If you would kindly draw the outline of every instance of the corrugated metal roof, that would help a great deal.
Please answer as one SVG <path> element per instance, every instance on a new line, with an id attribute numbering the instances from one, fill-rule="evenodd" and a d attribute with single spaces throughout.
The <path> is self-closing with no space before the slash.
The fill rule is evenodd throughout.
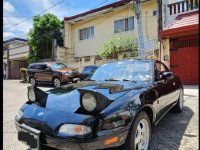
<path id="1" fill-rule="evenodd" d="M 178 28 L 187 26 L 199 24 L 199 10 L 197 11 L 195 11 L 183 14 L 178 15 L 173 23 L 169 24 L 164 30 L 166 30 Z"/>

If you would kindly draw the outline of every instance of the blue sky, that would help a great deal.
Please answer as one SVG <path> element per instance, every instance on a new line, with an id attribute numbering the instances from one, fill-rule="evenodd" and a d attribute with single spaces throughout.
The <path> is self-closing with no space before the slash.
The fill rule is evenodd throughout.
<path id="1" fill-rule="evenodd" d="M 22 22 L 25 20 L 33 16 L 38 14 L 43 11 L 62 1 L 62 0 L 4 0 L 3 3 L 3 36 L 4 38 L 9 37 L 23 37 L 23 35 L 27 34 L 30 29 L 31 27 L 32 29 L 32 19 L 26 20 L 28 21 Z M 64 0 L 65 1 L 61 3 L 53 8 L 42 14 L 40 15 L 42 15 L 46 13 L 51 13 L 55 15 L 62 21 L 64 17 L 71 16 L 96 8 L 110 3 L 118 1 L 119 0 Z M 18 23 L 21 23 L 17 25 L 14 25 Z"/>

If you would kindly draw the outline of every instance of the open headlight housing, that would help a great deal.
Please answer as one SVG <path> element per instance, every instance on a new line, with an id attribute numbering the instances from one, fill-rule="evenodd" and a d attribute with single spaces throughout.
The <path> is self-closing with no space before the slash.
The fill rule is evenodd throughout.
<path id="1" fill-rule="evenodd" d="M 86 90 L 82 89 L 78 89 L 78 90 L 80 93 L 80 102 L 83 112 L 84 113 L 92 115 L 96 115 L 111 103 L 112 103 L 112 100 L 108 99 L 107 97 L 100 93 L 93 91 Z"/>
<path id="2" fill-rule="evenodd" d="M 28 99 L 30 103 L 34 103 L 34 102 L 42 106 L 45 106 L 46 104 L 47 95 L 48 95 L 47 93 L 36 87 L 30 86 L 26 88 L 28 89 L 28 92 L 27 93 Z"/>
<path id="3" fill-rule="evenodd" d="M 61 125 L 59 129 L 59 133 L 67 135 L 73 135 L 71 136 L 78 135 L 85 135 L 90 134 L 92 130 L 91 131 L 91 127 L 85 125 L 69 124 L 64 124 L 62 125 Z"/>
<path id="4" fill-rule="evenodd" d="M 86 111 L 90 112 L 94 111 L 97 106 L 97 101 L 94 96 L 90 93 L 85 93 L 82 97 L 82 105 Z"/>
<path id="5" fill-rule="evenodd" d="M 33 102 L 36 101 L 36 96 L 34 88 L 28 88 L 28 93 L 27 94 L 29 101 Z"/>

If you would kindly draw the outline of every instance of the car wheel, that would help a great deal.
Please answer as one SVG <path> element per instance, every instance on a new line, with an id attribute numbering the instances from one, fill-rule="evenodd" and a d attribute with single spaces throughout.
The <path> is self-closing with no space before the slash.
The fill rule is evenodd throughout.
<path id="1" fill-rule="evenodd" d="M 32 86 L 36 86 L 37 85 L 36 81 L 34 77 L 31 77 L 30 80 L 30 82 Z"/>
<path id="2" fill-rule="evenodd" d="M 184 95 L 183 90 L 181 87 L 179 97 L 177 103 L 174 107 L 174 110 L 177 112 L 182 112 L 183 108 L 184 100 Z"/>
<path id="3" fill-rule="evenodd" d="M 54 78 L 53 80 L 53 84 L 56 88 L 57 87 L 61 86 L 61 82 L 59 78 Z"/>
<path id="4" fill-rule="evenodd" d="M 148 150 L 150 140 L 151 132 L 151 124 L 148 116 L 146 112 L 142 111 L 136 117 L 133 122 L 131 131 L 130 131 L 125 144 L 125 149 L 128 150 Z"/>
<path id="5" fill-rule="evenodd" d="M 76 81 L 72 81 L 72 83 L 77 83 L 78 81 L 77 79 Z"/>

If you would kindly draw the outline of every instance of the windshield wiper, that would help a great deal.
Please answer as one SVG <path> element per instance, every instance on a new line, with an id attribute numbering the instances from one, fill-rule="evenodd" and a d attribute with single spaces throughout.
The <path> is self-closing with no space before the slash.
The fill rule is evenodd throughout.
<path id="1" fill-rule="evenodd" d="M 135 82 L 137 81 L 126 79 L 115 79 L 111 78 L 109 79 L 105 79 L 105 81 L 126 81 Z"/>
<path id="2" fill-rule="evenodd" d="M 84 81 L 97 81 L 90 78 L 88 78 Z"/>
<path id="3" fill-rule="evenodd" d="M 105 79 L 105 81 L 122 81 L 118 79 L 109 78 L 111 79 Z"/>
<path id="4" fill-rule="evenodd" d="M 136 84 L 136 81 L 127 79 L 123 79 L 122 81 L 126 81 L 135 82 Z"/>

